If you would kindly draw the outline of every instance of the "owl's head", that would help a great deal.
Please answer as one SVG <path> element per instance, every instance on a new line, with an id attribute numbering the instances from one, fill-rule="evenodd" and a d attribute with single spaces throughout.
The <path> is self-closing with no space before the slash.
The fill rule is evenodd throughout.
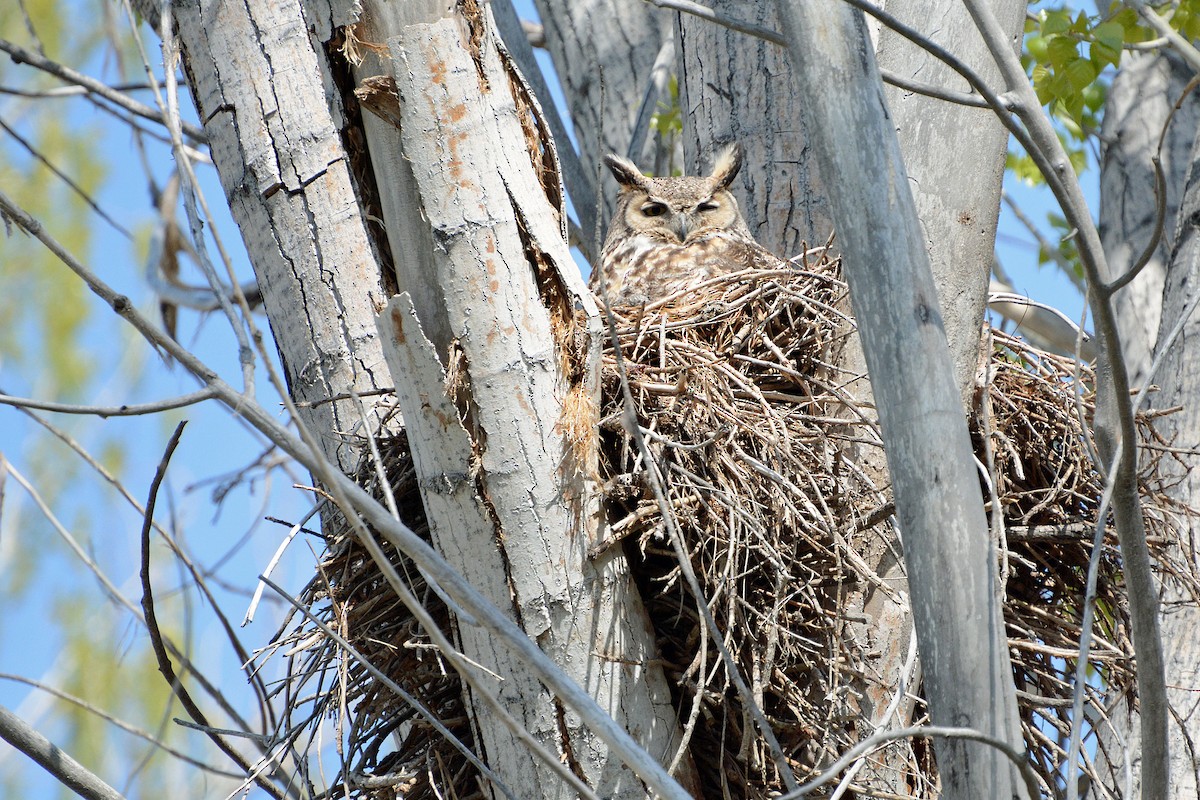
<path id="1" fill-rule="evenodd" d="M 731 230 L 749 236 L 749 231 L 735 200 L 728 188 L 742 166 L 742 151 L 736 143 L 720 153 L 715 160 L 711 174 L 703 177 L 647 177 L 631 162 L 615 155 L 606 156 L 604 161 L 620 186 L 617 209 L 610 227 L 608 240 L 642 234 L 673 244 L 686 244 L 714 231 Z"/>

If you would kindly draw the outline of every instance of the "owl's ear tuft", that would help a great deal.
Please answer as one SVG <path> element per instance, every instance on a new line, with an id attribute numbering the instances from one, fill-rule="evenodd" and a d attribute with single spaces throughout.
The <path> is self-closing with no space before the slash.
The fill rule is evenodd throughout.
<path id="1" fill-rule="evenodd" d="M 603 161 L 623 189 L 640 189 L 648 192 L 648 180 L 633 162 L 614 154 L 609 154 L 604 157 Z"/>
<path id="2" fill-rule="evenodd" d="M 710 178 L 712 182 L 714 192 L 727 189 L 737 175 L 743 164 L 743 153 L 740 145 L 734 142 L 724 149 L 716 158 Z"/>

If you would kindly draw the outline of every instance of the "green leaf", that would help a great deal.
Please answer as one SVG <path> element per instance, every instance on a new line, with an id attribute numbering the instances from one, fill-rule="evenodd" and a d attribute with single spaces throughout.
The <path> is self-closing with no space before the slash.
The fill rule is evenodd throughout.
<path id="1" fill-rule="evenodd" d="M 1063 71 L 1072 89 L 1081 95 L 1085 88 L 1095 81 L 1098 74 L 1093 64 L 1087 60 L 1080 58 L 1067 64 Z M 1082 95 L 1079 100 L 1082 102 Z"/>
<path id="2" fill-rule="evenodd" d="M 1065 36 L 1053 36 L 1048 41 L 1048 63 L 1057 68 L 1062 68 L 1073 61 L 1079 59 L 1078 43 L 1072 38 Z"/>
<path id="3" fill-rule="evenodd" d="M 1055 9 L 1051 10 L 1042 10 L 1042 19 L 1041 30 L 1043 35 L 1061 34 L 1065 33 L 1069 30 L 1071 23 L 1069 12 L 1064 9 Z"/>
<path id="4" fill-rule="evenodd" d="M 1040 36 L 1029 37 L 1025 42 L 1026 50 L 1037 62 L 1043 64 L 1047 62 L 1048 50 L 1049 43 L 1046 37 Z"/>

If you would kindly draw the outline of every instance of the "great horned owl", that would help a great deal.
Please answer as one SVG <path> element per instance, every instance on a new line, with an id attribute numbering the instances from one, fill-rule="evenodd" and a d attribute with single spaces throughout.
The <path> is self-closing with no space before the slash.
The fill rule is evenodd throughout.
<path id="1" fill-rule="evenodd" d="M 653 301 L 716 276 L 749 268 L 774 268 L 786 263 L 755 242 L 728 187 L 742 166 L 741 148 L 734 144 L 717 156 L 710 176 L 646 178 L 633 163 L 612 154 L 603 159 L 620 186 L 617 208 L 604 245 L 600 266 L 592 274 L 588 285 L 600 296 L 600 281 L 604 280 L 610 302 L 615 305 Z"/>

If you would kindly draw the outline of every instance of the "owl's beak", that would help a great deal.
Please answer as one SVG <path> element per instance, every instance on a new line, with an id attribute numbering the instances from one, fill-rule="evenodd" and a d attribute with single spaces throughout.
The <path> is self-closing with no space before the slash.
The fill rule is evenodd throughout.
<path id="1" fill-rule="evenodd" d="M 685 242 L 691 226 L 691 221 L 688 215 L 684 213 L 678 213 L 673 216 L 671 223 L 671 229 L 677 236 L 680 243 Z"/>

